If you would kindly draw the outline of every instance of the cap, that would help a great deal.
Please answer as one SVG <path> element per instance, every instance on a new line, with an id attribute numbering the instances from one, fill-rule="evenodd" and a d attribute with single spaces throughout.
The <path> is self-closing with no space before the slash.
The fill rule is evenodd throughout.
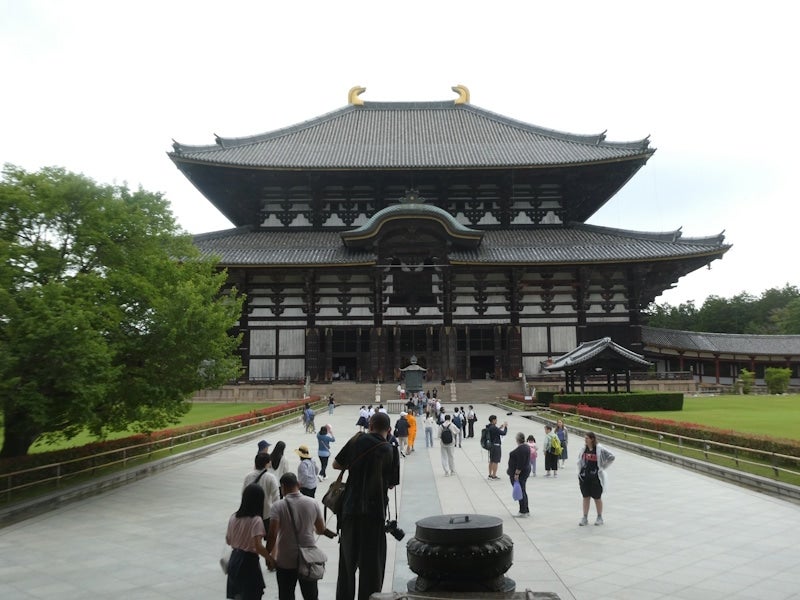
<path id="1" fill-rule="evenodd" d="M 258 449 L 260 453 L 270 447 L 270 443 L 265 440 L 262 440 L 258 442 Z"/>

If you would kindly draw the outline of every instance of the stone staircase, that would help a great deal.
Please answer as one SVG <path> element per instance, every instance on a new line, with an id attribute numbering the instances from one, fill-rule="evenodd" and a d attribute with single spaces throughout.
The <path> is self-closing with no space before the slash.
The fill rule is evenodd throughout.
<path id="1" fill-rule="evenodd" d="M 522 384 L 516 381 L 474 380 L 470 382 L 454 382 L 447 384 L 444 389 L 440 389 L 439 395 L 446 405 L 453 405 L 464 406 L 495 402 L 498 398 L 505 399 L 509 393 L 522 393 Z"/>

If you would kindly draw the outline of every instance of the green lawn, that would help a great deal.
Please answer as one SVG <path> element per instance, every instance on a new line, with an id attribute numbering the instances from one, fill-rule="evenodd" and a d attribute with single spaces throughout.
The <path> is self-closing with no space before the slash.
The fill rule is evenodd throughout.
<path id="1" fill-rule="evenodd" d="M 776 396 L 731 395 L 700 397 L 685 396 L 683 411 L 664 411 L 635 413 L 645 417 L 667 419 L 674 421 L 696 423 L 722 429 L 728 429 L 746 433 L 762 434 L 774 437 L 800 440 L 800 395 Z"/>
<path id="2" fill-rule="evenodd" d="M 275 403 L 249 403 L 245 404 L 221 403 L 199 403 L 193 405 L 189 412 L 181 418 L 179 422 L 174 427 L 208 422 L 224 417 L 241 414 L 246 414 L 253 410 L 265 408 Z M 80 446 L 97 440 L 86 431 L 75 438 L 68 441 L 62 441 L 52 445 L 45 445 L 40 442 L 33 445 L 30 451 L 32 453 L 50 451 L 70 447 Z M 111 433 L 107 439 L 116 439 L 132 435 L 130 431 Z M 0 445 L 2 445 L 3 433 L 0 427 Z"/>

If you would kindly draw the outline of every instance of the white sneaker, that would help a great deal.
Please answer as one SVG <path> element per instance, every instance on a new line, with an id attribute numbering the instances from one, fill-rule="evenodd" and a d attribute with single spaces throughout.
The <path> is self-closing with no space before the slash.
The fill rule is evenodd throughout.
<path id="1" fill-rule="evenodd" d="M 594 522 L 595 526 L 599 526 L 604 524 L 604 522 L 602 516 L 597 516 L 595 523 Z"/>
<path id="2" fill-rule="evenodd" d="M 579 523 L 579 526 L 587 526 L 588 524 L 588 518 L 585 516 L 584 516 Z"/>

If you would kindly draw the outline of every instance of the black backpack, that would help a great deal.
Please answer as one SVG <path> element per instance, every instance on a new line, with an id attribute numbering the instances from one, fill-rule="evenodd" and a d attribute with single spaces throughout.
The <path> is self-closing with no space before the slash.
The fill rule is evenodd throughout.
<path id="1" fill-rule="evenodd" d="M 453 443 L 453 435 L 450 429 L 450 425 L 445 425 L 447 426 L 442 426 L 441 440 L 442 444 L 449 444 Z"/>
<path id="2" fill-rule="evenodd" d="M 491 448 L 491 443 L 488 426 L 483 428 L 480 439 L 480 444 L 483 449 L 488 450 Z"/>

